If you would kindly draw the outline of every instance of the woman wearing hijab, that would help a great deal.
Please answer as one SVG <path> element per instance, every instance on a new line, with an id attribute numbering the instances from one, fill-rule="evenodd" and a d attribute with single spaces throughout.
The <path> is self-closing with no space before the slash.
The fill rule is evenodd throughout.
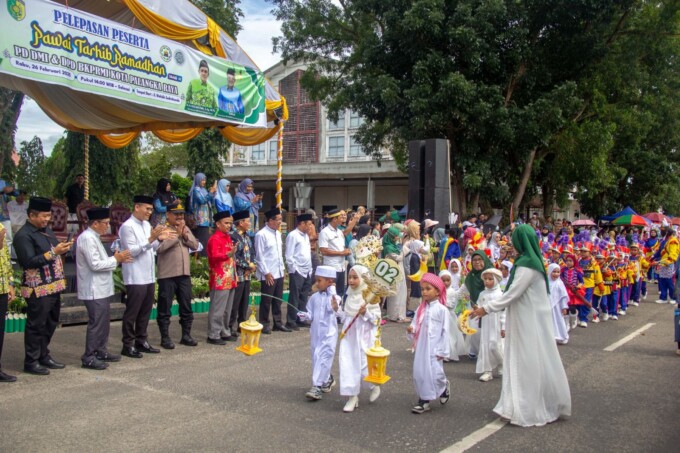
<path id="1" fill-rule="evenodd" d="M 157 183 L 157 190 L 153 198 L 153 214 L 151 219 L 151 223 L 154 227 L 159 224 L 164 225 L 166 222 L 166 218 L 167 206 L 174 203 L 177 199 L 176 195 L 171 190 L 171 181 L 166 178 L 161 178 Z"/>
<path id="2" fill-rule="evenodd" d="M 491 234 L 491 238 L 488 245 L 491 255 L 491 261 L 495 263 L 499 261 L 500 257 L 501 246 L 499 242 L 501 239 L 501 234 L 498 232 L 494 232 Z"/>
<path id="3" fill-rule="evenodd" d="M 232 197 L 230 193 L 229 194 L 230 181 L 226 179 L 219 179 L 217 186 L 217 190 L 215 196 L 215 204 L 216 212 L 228 212 L 233 215 L 234 211 L 234 202 Z"/>
<path id="4" fill-rule="evenodd" d="M 254 187 L 253 180 L 249 178 L 246 178 L 239 184 L 236 195 L 234 198 L 234 207 L 236 212 L 244 210 L 249 210 L 250 212 L 251 228 L 250 233 L 254 234 L 259 228 L 258 219 L 259 215 L 259 211 L 262 207 L 262 195 L 256 195 L 254 192 Z"/>
<path id="5" fill-rule="evenodd" d="M 386 297 L 387 316 L 390 321 L 397 322 L 408 322 L 411 320 L 406 317 L 407 291 L 405 278 L 402 278 L 397 284 L 395 296 Z M 403 276 L 404 274 L 403 261 L 406 253 L 399 244 L 400 240 L 400 231 L 397 227 L 393 226 L 388 229 L 383 238 L 383 258 L 389 258 L 395 261 L 398 265 Z"/>
<path id="6" fill-rule="evenodd" d="M 194 235 L 204 247 L 202 253 L 204 256 L 209 236 L 209 231 L 212 219 L 211 207 L 216 189 L 214 186 L 209 191 L 205 189 L 206 183 L 206 175 L 202 173 L 197 173 L 194 178 L 194 181 L 189 193 L 190 197 L 190 203 L 196 227 L 195 226 Z"/>
<path id="7" fill-rule="evenodd" d="M 471 304 L 473 308 L 477 306 L 477 302 L 480 294 L 485 288 L 482 278 L 483 271 L 494 267 L 486 254 L 481 249 L 473 252 L 470 258 L 471 264 L 471 269 L 465 277 L 464 284 L 461 288 L 460 295 L 463 299 L 469 298 Z M 478 330 L 475 334 L 466 336 L 466 339 L 470 358 L 476 358 L 479 350 L 481 329 L 481 324 L 476 320 L 470 319 L 469 326 Z"/>
<path id="8" fill-rule="evenodd" d="M 554 338 L 551 303 L 548 293 L 549 283 L 535 232 L 529 225 L 519 225 L 512 234 L 512 242 L 518 256 L 510 275 L 506 290 L 501 297 L 476 308 L 472 316 L 481 317 L 490 312 L 498 312 L 506 308 L 506 327 L 504 373 L 500 399 L 493 411 L 518 426 L 541 426 L 571 414 L 571 400 L 569 386 Z"/>

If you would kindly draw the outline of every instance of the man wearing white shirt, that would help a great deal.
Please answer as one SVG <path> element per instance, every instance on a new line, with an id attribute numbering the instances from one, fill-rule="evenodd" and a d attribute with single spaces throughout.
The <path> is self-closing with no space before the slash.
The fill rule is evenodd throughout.
<path id="1" fill-rule="evenodd" d="M 141 351 L 149 353 L 160 353 L 159 349 L 152 347 L 147 340 L 147 329 L 154 299 L 155 271 L 155 264 L 154 260 L 155 252 L 163 240 L 177 238 L 176 232 L 161 224 L 152 229 L 148 221 L 153 211 L 153 198 L 145 195 L 134 196 L 134 209 L 132 215 L 121 227 L 119 233 L 121 246 L 125 250 L 129 250 L 133 258 L 132 263 L 122 265 L 123 277 L 127 292 L 126 305 L 122 323 L 123 343 L 122 354 L 132 358 L 143 358 Z"/>
<path id="2" fill-rule="evenodd" d="M 15 234 L 26 222 L 28 218 L 27 210 L 28 208 L 28 204 L 25 199 L 26 193 L 24 190 L 20 190 L 18 195 L 15 199 L 8 202 L 7 204 L 7 208 L 11 224 L 12 233 Z"/>
<path id="3" fill-rule="evenodd" d="M 260 309 L 258 314 L 259 322 L 263 324 L 262 334 L 270 334 L 269 315 L 271 309 L 274 324 L 273 329 L 285 332 L 292 332 L 282 323 L 281 308 L 281 301 L 283 294 L 284 266 L 282 248 L 282 238 L 279 229 L 282 219 L 281 211 L 277 208 L 273 208 L 265 213 L 267 221 L 265 226 L 255 234 L 256 263 L 257 267 L 256 274 L 261 283 L 261 294 Z"/>
<path id="4" fill-rule="evenodd" d="M 350 249 L 346 247 L 346 242 L 344 232 L 340 227 L 344 211 L 337 209 L 333 209 L 326 214 L 330 221 L 327 226 L 320 231 L 318 244 L 320 252 L 323 258 L 323 265 L 330 266 L 334 268 L 337 274 L 336 283 L 336 292 L 341 298 L 344 294 L 345 290 L 344 284 L 345 280 L 345 257 L 351 253 Z"/>
<path id="5" fill-rule="evenodd" d="M 110 258 L 106 252 L 100 238 L 100 234 L 105 234 L 110 224 L 109 208 L 92 208 L 87 210 L 88 228 L 77 238 L 76 255 L 78 298 L 84 302 L 88 312 L 88 321 L 85 352 L 81 358 L 83 368 L 102 370 L 108 367 L 108 362 L 117 362 L 121 357 L 108 351 L 108 342 L 110 322 L 109 314 L 111 298 L 114 293 L 112 273 L 120 262 L 132 263 L 132 257 L 130 251 L 117 252 Z"/>
<path id="6" fill-rule="evenodd" d="M 286 262 L 289 274 L 289 298 L 287 312 L 287 320 L 286 327 L 292 330 L 299 330 L 297 315 L 298 311 L 306 312 L 306 304 L 309 292 L 312 285 L 312 270 L 311 247 L 308 232 L 313 223 L 313 218 L 312 214 L 302 214 L 296 217 L 297 228 L 289 233 L 286 239 Z M 300 325 L 306 326 L 306 324 L 300 322 Z"/>

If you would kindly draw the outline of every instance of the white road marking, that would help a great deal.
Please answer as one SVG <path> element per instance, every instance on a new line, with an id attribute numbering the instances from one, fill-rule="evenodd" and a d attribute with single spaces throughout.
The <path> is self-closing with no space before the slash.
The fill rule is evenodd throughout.
<path id="1" fill-rule="evenodd" d="M 508 422 L 498 418 L 476 431 L 470 434 L 458 442 L 443 450 L 441 453 L 459 453 L 464 452 L 485 439 L 504 427 Z"/>
<path id="2" fill-rule="evenodd" d="M 626 343 L 632 340 L 643 332 L 655 325 L 655 323 L 648 323 L 622 339 L 603 349 L 606 351 L 611 352 L 615 350 Z"/>

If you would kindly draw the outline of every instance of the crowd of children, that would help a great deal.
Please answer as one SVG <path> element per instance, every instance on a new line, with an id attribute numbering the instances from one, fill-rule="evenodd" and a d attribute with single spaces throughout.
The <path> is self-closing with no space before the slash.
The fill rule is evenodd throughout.
<path id="1" fill-rule="evenodd" d="M 476 372 L 483 383 L 503 374 L 505 323 L 505 311 L 487 312 L 483 319 L 468 319 L 471 330 L 459 329 L 459 319 L 466 311 L 479 306 L 489 306 L 502 297 L 514 265 L 514 251 L 509 239 L 496 233 L 487 242 L 480 231 L 470 225 L 459 239 L 452 234 L 443 239 L 437 259 L 438 275 L 425 273 L 419 283 L 412 282 L 410 292 L 411 303 L 418 306 L 406 331 L 414 354 L 413 378 L 418 401 L 411 411 L 419 414 L 430 410 L 431 401 L 438 400 L 444 405 L 450 397 L 450 384 L 445 375 L 444 362 L 457 362 L 465 355 L 476 361 Z M 660 239 L 657 231 L 628 237 L 566 232 L 558 238 L 543 235 L 536 229 L 546 273 L 553 324 L 554 341 L 559 345 L 567 345 L 571 330 L 594 323 L 616 320 L 626 315 L 629 305 L 636 306 L 647 297 L 647 282 L 658 277 L 665 292 L 656 302 L 676 304 L 673 285 L 662 281 L 674 268 L 680 248 L 672 228 L 664 228 Z M 381 316 L 380 305 L 366 303 L 366 278 L 371 272 L 363 265 L 355 265 L 349 270 L 347 291 L 344 301 L 334 291 L 335 269 L 325 266 L 317 267 L 315 292 L 308 302 L 308 312 L 300 314 L 301 319 L 311 321 L 312 387 L 305 395 L 309 400 L 318 400 L 335 385 L 331 370 L 338 338 L 338 319 L 347 333 L 339 344 L 340 394 L 348 398 L 342 411 L 351 412 L 358 408 L 360 391 L 363 386 L 370 390 L 369 402 L 377 401 L 381 386 L 367 384 L 363 379 L 367 374 L 366 350 L 373 344 Z M 424 243 L 415 239 L 410 242 L 412 272 L 417 271 Z"/>

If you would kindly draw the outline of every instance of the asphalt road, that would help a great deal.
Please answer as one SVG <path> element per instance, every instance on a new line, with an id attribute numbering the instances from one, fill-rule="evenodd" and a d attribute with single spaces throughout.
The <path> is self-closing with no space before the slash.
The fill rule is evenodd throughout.
<path id="1" fill-rule="evenodd" d="M 361 395 L 359 408 L 352 414 L 341 413 L 345 401 L 336 389 L 316 403 L 303 398 L 311 379 L 308 332 L 275 333 L 262 339 L 263 352 L 250 358 L 234 350 L 234 343 L 224 347 L 205 344 L 207 314 L 196 315 L 193 335 L 202 342 L 196 348 L 183 347 L 135 360 L 126 358 L 102 372 L 81 369 L 79 359 L 84 347 L 85 325 L 58 329 L 52 343 L 53 357 L 68 364 L 45 378 L 20 373 L 23 359 L 23 334 L 6 334 L 2 369 L 20 376 L 17 383 L 0 385 L 0 451 L 267 451 L 441 451 L 497 419 L 492 410 L 500 394 L 501 379 L 480 383 L 470 359 L 444 365 L 454 394 L 446 407 L 433 402 L 433 411 L 418 416 L 409 412 L 416 399 L 412 383 L 412 355 L 406 351 L 405 325 L 389 323 L 384 330 L 384 345 L 393 352 L 388 363 L 389 380 L 377 402 L 369 405 L 367 393 Z M 519 428 L 507 425 L 469 449 L 474 452 L 530 451 L 665 452 L 678 451 L 680 435 L 677 425 L 680 414 L 679 357 L 675 355 L 672 307 L 648 302 L 630 308 L 628 316 L 574 332 L 568 345 L 559 347 L 569 380 L 573 400 L 572 418 L 539 428 Z M 649 323 L 655 325 L 611 353 L 603 349 Z M 113 322 L 111 332 L 111 351 L 120 352 L 120 322 Z M 157 326 L 150 324 L 151 344 L 159 344 Z M 173 317 L 172 333 L 178 343 L 179 326 Z"/>

